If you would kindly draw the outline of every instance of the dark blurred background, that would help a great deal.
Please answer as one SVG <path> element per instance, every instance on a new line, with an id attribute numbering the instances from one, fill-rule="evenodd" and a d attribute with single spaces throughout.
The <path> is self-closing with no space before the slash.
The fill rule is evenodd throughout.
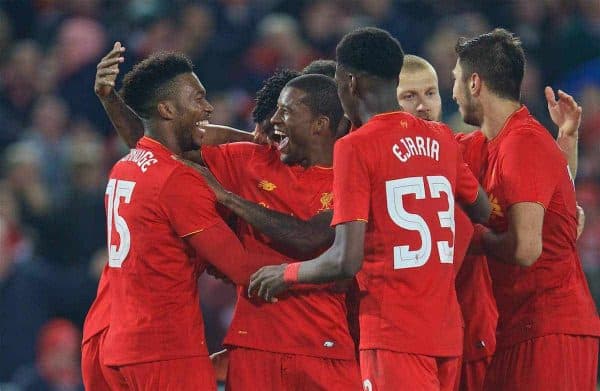
<path id="1" fill-rule="evenodd" d="M 252 130 L 250 115 L 254 92 L 277 67 L 300 69 L 316 58 L 332 58 L 340 36 L 358 26 L 374 25 L 387 29 L 400 40 L 406 52 L 420 55 L 431 61 L 438 71 L 446 121 L 457 130 L 468 131 L 461 123 L 451 96 L 451 70 L 455 62 L 454 45 L 458 37 L 475 35 L 502 25 L 522 37 L 528 59 L 522 99 L 551 131 L 555 130 L 548 117 L 543 92 L 545 84 L 572 93 L 583 108 L 577 193 L 588 220 L 579 244 L 580 256 L 597 303 L 600 295 L 600 0 L 520 0 L 516 1 L 420 0 L 203 0 L 0 0 L 0 390 L 81 390 L 78 362 L 81 325 L 95 293 L 98 276 L 106 259 L 103 197 L 108 168 L 127 150 L 116 136 L 92 89 L 96 64 L 118 39 L 127 49 L 122 75 L 137 61 L 159 49 L 184 51 L 192 58 L 215 109 L 211 122 Z M 210 351 L 218 349 L 235 305 L 233 289 L 205 276 L 199 283 Z"/>

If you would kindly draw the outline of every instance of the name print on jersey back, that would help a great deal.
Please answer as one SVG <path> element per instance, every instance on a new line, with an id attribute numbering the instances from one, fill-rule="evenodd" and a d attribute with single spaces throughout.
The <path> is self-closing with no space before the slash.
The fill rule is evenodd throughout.
<path id="1" fill-rule="evenodd" d="M 130 161 L 136 163 L 141 170 L 144 174 L 150 166 L 157 163 L 158 161 L 154 156 L 153 152 L 141 149 L 131 149 L 130 153 L 123 157 L 120 161 Z"/>
<path id="2" fill-rule="evenodd" d="M 439 142 L 435 139 L 428 137 L 414 136 L 416 137 L 405 137 L 400 139 L 401 146 L 397 144 L 393 144 L 392 151 L 399 160 L 404 163 L 414 156 L 427 156 L 439 162 Z"/>

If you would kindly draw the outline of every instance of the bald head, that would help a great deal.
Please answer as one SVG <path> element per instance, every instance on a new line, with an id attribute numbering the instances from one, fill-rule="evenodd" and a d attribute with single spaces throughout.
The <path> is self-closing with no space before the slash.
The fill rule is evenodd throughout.
<path id="1" fill-rule="evenodd" d="M 422 58 L 414 55 L 405 55 L 402 69 L 399 75 L 399 82 L 397 90 L 397 95 L 399 103 L 405 111 L 423 119 L 437 121 L 441 120 L 441 98 L 439 92 L 438 79 L 435 69 L 429 62 Z"/>

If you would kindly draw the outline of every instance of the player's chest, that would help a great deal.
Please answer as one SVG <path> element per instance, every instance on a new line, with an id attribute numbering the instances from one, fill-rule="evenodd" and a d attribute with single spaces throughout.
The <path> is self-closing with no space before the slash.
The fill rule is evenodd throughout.
<path id="1" fill-rule="evenodd" d="M 313 175 L 309 172 L 298 172 L 291 169 L 279 170 L 258 170 L 250 170 L 245 181 L 242 195 L 246 198 L 267 208 L 298 217 L 303 219 L 307 219 L 322 211 L 333 208 L 332 183 L 332 176 L 326 175 Z"/>

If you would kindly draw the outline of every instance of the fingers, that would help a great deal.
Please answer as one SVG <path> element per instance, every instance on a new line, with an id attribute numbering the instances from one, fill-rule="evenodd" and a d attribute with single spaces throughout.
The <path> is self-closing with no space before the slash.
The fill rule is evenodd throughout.
<path id="1" fill-rule="evenodd" d="M 98 70 L 106 68 L 112 67 L 119 64 L 124 62 L 124 57 L 114 57 L 116 58 L 103 59 L 99 64 L 98 62 L 97 68 Z"/>
<path id="2" fill-rule="evenodd" d="M 96 76 L 98 77 L 102 77 L 114 75 L 118 75 L 119 73 L 119 69 L 115 67 L 116 68 L 103 68 L 98 70 Z"/>
<path id="3" fill-rule="evenodd" d="M 578 106 L 576 102 L 572 96 L 568 94 L 561 90 L 558 90 L 558 95 L 559 99 L 558 103 L 567 107 L 573 110 L 576 110 Z"/>
<path id="4" fill-rule="evenodd" d="M 106 80 L 100 80 L 95 83 L 99 86 L 106 86 L 114 88 L 115 87 L 115 83 L 114 81 Z"/>
<path id="5" fill-rule="evenodd" d="M 552 88 L 548 86 L 546 86 L 544 91 L 547 102 L 549 106 L 550 107 L 554 107 L 557 103 L 556 98 L 554 92 Z"/>

